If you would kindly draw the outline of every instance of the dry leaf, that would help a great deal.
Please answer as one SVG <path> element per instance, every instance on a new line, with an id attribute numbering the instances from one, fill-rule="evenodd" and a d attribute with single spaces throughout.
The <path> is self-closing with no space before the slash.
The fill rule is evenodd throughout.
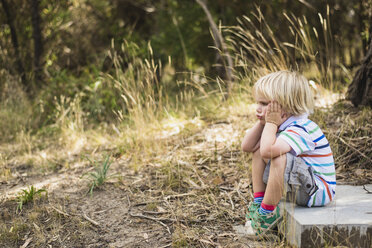
<path id="1" fill-rule="evenodd" d="M 220 177 L 219 176 L 215 177 L 212 181 L 213 184 L 215 185 L 219 185 L 225 182 L 224 181 L 221 177 Z"/>

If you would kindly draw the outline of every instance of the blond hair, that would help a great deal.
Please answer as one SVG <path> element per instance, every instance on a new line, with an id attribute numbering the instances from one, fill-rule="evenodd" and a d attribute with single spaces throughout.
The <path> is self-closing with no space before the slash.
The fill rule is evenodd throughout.
<path id="1" fill-rule="evenodd" d="M 314 99 L 312 90 L 310 88 L 308 81 L 304 76 L 297 72 L 287 71 L 276 71 L 278 72 L 271 73 L 258 79 L 254 86 L 254 92 L 256 95 L 260 95 L 268 100 L 273 101 L 277 101 L 287 113 L 294 115 L 300 115 L 306 113 L 312 113 L 314 106 Z"/>

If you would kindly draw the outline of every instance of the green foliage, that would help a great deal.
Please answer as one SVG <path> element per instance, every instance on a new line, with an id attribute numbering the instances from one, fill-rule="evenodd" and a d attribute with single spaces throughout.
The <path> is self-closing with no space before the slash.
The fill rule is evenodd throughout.
<path id="1" fill-rule="evenodd" d="M 84 67 L 93 63 L 99 68 L 105 57 L 105 51 L 110 47 L 112 39 L 117 44 L 121 44 L 123 39 L 135 42 L 143 49 L 150 40 L 155 50 L 154 58 L 166 62 L 170 56 L 177 71 L 192 70 L 201 66 L 209 73 L 213 72 L 213 66 L 216 62 L 215 51 L 209 47 L 213 44 L 207 19 L 201 7 L 193 1 L 167 0 L 115 1 L 85 0 L 70 1 L 66 0 L 58 1 L 51 1 L 41 0 L 40 5 L 40 11 L 42 31 L 44 42 L 43 62 L 46 70 L 46 83 L 55 72 L 66 70 L 75 73 L 77 77 L 83 71 Z M 254 1 L 220 0 L 207 2 L 214 21 L 222 27 L 236 25 L 236 19 L 246 15 L 252 19 L 257 6 L 260 6 L 262 12 L 271 28 L 281 40 L 288 40 L 292 34 L 287 29 L 286 25 L 280 25 L 287 20 L 281 13 L 294 13 L 298 16 L 306 16 L 309 26 L 313 26 L 320 31 L 324 25 L 320 23 L 318 13 L 324 17 L 328 16 L 327 23 L 333 35 L 329 41 L 325 42 L 324 32 L 319 33 L 319 40 L 323 42 L 318 52 L 324 54 L 324 49 L 332 49 L 332 57 L 339 58 L 349 65 L 359 62 L 362 49 L 361 42 L 365 43 L 369 36 L 369 21 L 371 10 L 370 0 L 364 0 L 357 3 L 350 1 L 337 1 L 329 2 L 329 8 L 321 1 L 304 4 L 298 1 L 292 3 L 280 0 L 264 2 L 260 1 Z M 13 17 L 18 40 L 21 59 L 28 77 L 32 78 L 32 63 L 34 54 L 31 18 L 31 2 L 18 0 L 14 1 L 7 0 L 10 4 L 10 11 Z M 0 60 L 6 69 L 16 74 L 14 54 L 9 25 L 1 25 L 0 40 L 1 49 Z M 7 24 L 5 11 L 0 4 L 0 24 Z"/>
<path id="2" fill-rule="evenodd" d="M 168 4 L 163 6 L 158 6 L 158 13 L 156 16 L 156 23 L 160 28 L 157 33 L 152 36 L 152 43 L 156 56 L 161 58 L 163 61 L 167 61 L 169 56 L 172 58 L 172 64 L 177 68 L 184 70 L 191 70 L 196 68 L 197 66 L 210 67 L 210 62 L 214 61 L 215 51 L 207 46 L 213 46 L 213 42 L 209 32 L 209 25 L 201 8 L 194 1 L 185 1 L 181 3 L 178 1 L 167 1 Z"/>
<path id="3" fill-rule="evenodd" d="M 17 211 L 22 211 L 23 206 L 29 202 L 33 201 L 34 200 L 36 196 L 42 196 L 40 195 L 44 192 L 47 196 L 47 191 L 44 189 L 38 189 L 38 190 L 32 185 L 28 189 L 24 189 L 23 188 L 22 193 L 19 194 L 17 198 L 17 204 L 18 202 Z"/>
<path id="4" fill-rule="evenodd" d="M 91 161 L 88 157 L 89 162 L 94 166 L 95 171 L 82 175 L 84 176 L 88 176 L 88 177 L 90 181 L 89 191 L 88 191 L 92 196 L 94 188 L 101 186 L 109 177 L 108 175 L 108 171 L 112 162 L 110 159 L 110 156 L 107 155 L 104 160 L 104 161 L 100 163 L 96 161 Z"/>
<path id="5" fill-rule="evenodd" d="M 95 84 L 98 80 L 99 75 L 99 71 L 93 64 L 88 67 L 85 67 L 79 76 L 74 75 L 71 71 L 66 70 L 56 71 L 52 74 L 51 80 L 48 86 L 41 90 L 38 96 L 39 101 L 42 105 L 42 109 L 35 109 L 39 116 L 41 116 L 42 126 L 55 123 L 58 115 L 58 111 L 57 107 L 62 96 L 67 99 L 72 99 L 79 98 L 82 110 L 85 116 L 90 116 L 94 119 L 100 121 L 106 116 L 104 106 L 98 102 L 99 98 L 97 99 Z"/>

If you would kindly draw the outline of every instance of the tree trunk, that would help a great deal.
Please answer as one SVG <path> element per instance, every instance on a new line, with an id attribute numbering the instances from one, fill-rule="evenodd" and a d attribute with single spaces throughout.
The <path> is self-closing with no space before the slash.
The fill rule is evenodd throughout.
<path id="1" fill-rule="evenodd" d="M 6 0 L 1 0 L 2 5 L 6 16 L 7 21 L 7 25 L 8 23 L 10 29 L 11 41 L 14 48 L 14 53 L 18 72 L 21 78 L 22 83 L 26 90 L 27 92 L 29 88 L 29 86 L 26 77 L 25 71 L 23 66 L 21 57 L 19 51 L 19 46 L 18 39 L 14 23 L 14 16 L 11 14 L 9 6 Z"/>
<path id="2" fill-rule="evenodd" d="M 226 74 L 225 78 L 227 82 L 227 98 L 229 95 L 231 90 L 231 86 L 233 81 L 232 73 L 233 63 L 232 59 L 226 47 L 226 45 L 222 36 L 218 29 L 206 4 L 203 0 L 196 0 L 196 1 L 202 8 L 206 15 L 214 37 L 214 41 L 216 48 L 222 51 L 224 57 L 225 55 L 226 60 L 222 58 L 221 60 L 223 61 Z"/>
<path id="3" fill-rule="evenodd" d="M 39 0 L 31 0 L 31 12 L 32 30 L 32 34 L 34 45 L 34 55 L 33 66 L 34 70 L 35 80 L 39 84 L 42 79 L 42 64 L 41 60 L 43 52 L 43 44 L 41 28 L 41 20 L 39 8 Z"/>
<path id="4" fill-rule="evenodd" d="M 346 98 L 352 102 L 355 106 L 362 105 L 367 105 L 372 106 L 372 39 L 370 39 L 369 44 L 369 48 L 364 58 L 361 66 L 356 73 L 354 78 L 351 84 L 348 89 Z"/>

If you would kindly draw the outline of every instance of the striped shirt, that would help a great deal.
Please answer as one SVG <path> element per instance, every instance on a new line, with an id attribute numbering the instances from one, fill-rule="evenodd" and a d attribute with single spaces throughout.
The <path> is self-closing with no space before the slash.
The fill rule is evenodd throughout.
<path id="1" fill-rule="evenodd" d="M 336 183 L 335 166 L 332 152 L 327 139 L 317 124 L 307 118 L 307 115 L 302 115 L 300 116 L 290 116 L 284 123 L 280 125 L 278 138 L 282 139 L 288 143 L 292 149 L 291 153 L 296 156 L 302 158 L 307 165 L 312 168 L 316 184 L 318 186 L 318 190 L 311 196 L 307 205 L 308 207 L 317 206 L 324 206 L 334 199 Z"/>

